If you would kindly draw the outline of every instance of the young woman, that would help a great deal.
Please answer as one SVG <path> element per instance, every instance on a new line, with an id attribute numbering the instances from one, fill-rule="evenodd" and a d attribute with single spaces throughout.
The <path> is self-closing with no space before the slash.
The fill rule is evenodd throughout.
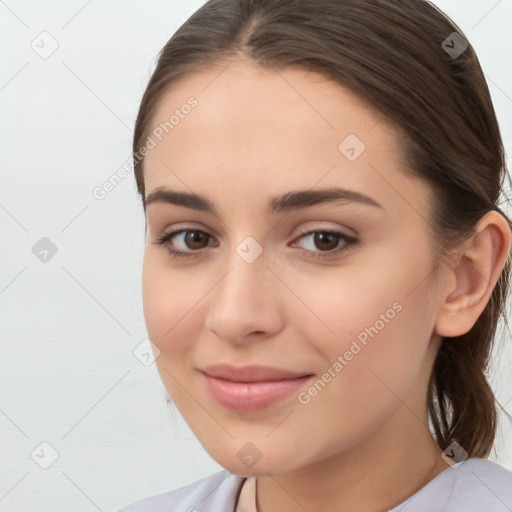
<path id="1" fill-rule="evenodd" d="M 160 376 L 171 398 L 207 452 L 226 469 L 175 491 L 144 499 L 124 508 L 122 512 L 195 511 L 201 512 L 382 511 L 512 511 L 512 472 L 486 459 L 494 442 L 497 421 L 496 402 L 485 373 L 498 322 L 504 314 L 510 275 L 511 223 L 499 207 L 506 170 L 501 138 L 486 82 L 476 55 L 457 26 L 425 0 L 211 0 L 190 17 L 164 47 L 140 105 L 133 142 L 136 180 L 147 218 L 143 281 L 144 313 Z"/>

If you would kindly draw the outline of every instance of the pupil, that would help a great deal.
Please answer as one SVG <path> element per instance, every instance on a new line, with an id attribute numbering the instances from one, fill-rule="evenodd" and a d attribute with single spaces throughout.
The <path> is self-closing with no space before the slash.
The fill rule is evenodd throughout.
<path id="1" fill-rule="evenodd" d="M 320 233 L 315 234 L 315 243 L 319 249 L 327 249 L 325 250 L 333 249 L 337 246 L 336 237 L 336 235 L 330 233 L 322 232 Z M 330 240 L 335 242 L 330 244 L 327 242 L 327 247 L 321 247 L 323 246 L 321 245 L 326 243 L 324 242 L 330 238 Z"/>
<path id="2" fill-rule="evenodd" d="M 202 248 L 194 246 L 194 243 L 199 242 L 199 246 L 202 238 L 204 238 L 204 234 L 198 231 L 192 231 L 187 233 L 186 238 L 186 244 L 191 248 L 193 249 Z"/>

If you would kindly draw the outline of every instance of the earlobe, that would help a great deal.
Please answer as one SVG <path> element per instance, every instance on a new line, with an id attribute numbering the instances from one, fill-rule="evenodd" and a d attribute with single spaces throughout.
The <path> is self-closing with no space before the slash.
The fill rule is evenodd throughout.
<path id="1" fill-rule="evenodd" d="M 484 310 L 489 300 L 505 264 L 510 251 L 512 236 L 510 226 L 504 217 L 495 211 L 490 211 L 480 219 L 473 236 L 462 244 L 456 253 L 456 257 L 452 259 L 446 272 L 444 293 L 436 321 L 435 330 L 438 335 L 445 337 L 455 337 L 468 333 Z"/>

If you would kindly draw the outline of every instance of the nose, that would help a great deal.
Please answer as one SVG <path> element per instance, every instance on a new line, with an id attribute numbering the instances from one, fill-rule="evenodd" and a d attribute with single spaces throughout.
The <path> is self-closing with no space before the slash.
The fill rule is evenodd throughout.
<path id="1" fill-rule="evenodd" d="M 282 285 L 276 277 L 274 273 L 267 268 L 268 263 L 264 252 L 255 260 L 250 263 L 244 259 L 233 249 L 232 256 L 227 263 L 226 269 L 223 276 L 208 295 L 209 301 L 205 323 L 205 328 L 223 340 L 233 344 L 242 344 L 252 340 L 270 337 L 278 333 L 283 327 L 283 312 L 279 302 L 279 294 L 282 289 Z"/>

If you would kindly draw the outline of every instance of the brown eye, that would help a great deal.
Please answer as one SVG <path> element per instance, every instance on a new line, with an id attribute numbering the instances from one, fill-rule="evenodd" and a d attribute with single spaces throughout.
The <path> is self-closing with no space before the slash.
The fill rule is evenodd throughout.
<path id="1" fill-rule="evenodd" d="M 178 257 L 186 257 L 201 255 L 201 250 L 208 246 L 208 242 L 212 237 L 203 231 L 188 229 L 182 229 L 176 231 L 164 234 L 153 243 L 157 245 L 162 245 L 166 247 L 171 255 Z"/>
<path id="2" fill-rule="evenodd" d="M 313 240 L 316 247 L 322 250 L 326 250 L 327 251 L 335 249 L 338 245 L 339 241 L 339 236 L 332 233 L 326 232 L 316 232 Z"/>
<path id="3" fill-rule="evenodd" d="M 193 250 L 201 249 L 207 246 L 208 239 L 209 235 L 201 231 L 185 231 L 186 235 L 184 238 L 184 242 L 189 249 L 195 249 Z M 203 243 L 206 241 L 206 244 Z"/>
<path id="4" fill-rule="evenodd" d="M 358 242 L 356 238 L 337 231 L 326 231 L 318 230 L 316 231 L 310 231 L 302 234 L 297 240 L 303 240 L 302 245 L 309 254 L 313 257 L 325 257 L 336 256 L 355 247 Z M 298 245 L 296 241 L 293 245 L 293 246 Z"/>

